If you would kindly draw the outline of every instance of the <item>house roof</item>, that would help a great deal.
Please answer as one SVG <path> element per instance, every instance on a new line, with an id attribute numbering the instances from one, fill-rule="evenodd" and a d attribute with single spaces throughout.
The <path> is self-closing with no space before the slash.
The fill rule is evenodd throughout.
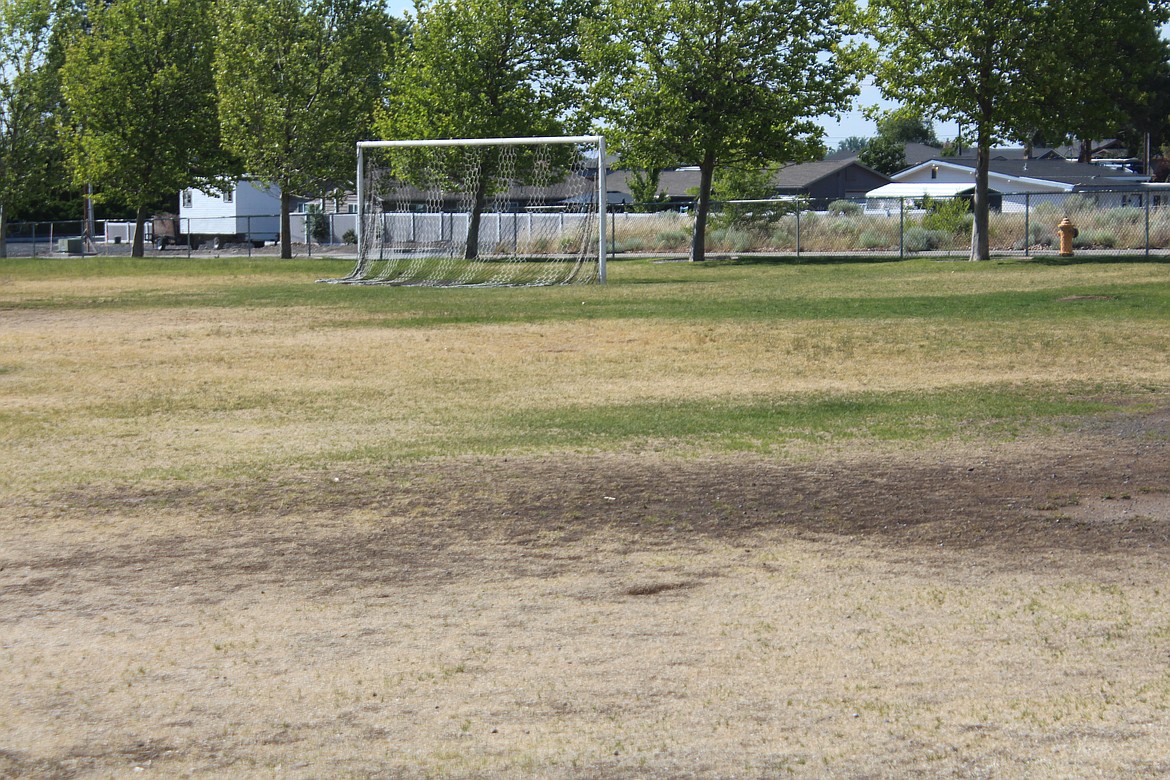
<path id="1" fill-rule="evenodd" d="M 904 151 L 904 157 L 908 165 L 915 165 L 927 160 L 941 156 L 941 148 L 919 143 L 906 143 Z M 859 152 L 850 150 L 841 150 L 828 154 L 823 160 L 827 162 L 854 161 L 859 160 Z"/>
<path id="2" fill-rule="evenodd" d="M 1056 148 L 1034 146 L 1031 150 L 1031 157 L 1028 156 L 1028 149 L 1024 147 L 994 147 L 990 149 L 990 160 L 1026 160 L 1030 161 L 1050 159 L 1059 160 L 1069 159 L 1066 155 Z M 975 160 L 977 156 L 977 147 L 964 146 L 961 153 L 947 157 L 946 159 Z M 1073 153 L 1073 158 L 1077 157 Z"/>
<path id="3" fill-rule="evenodd" d="M 1053 187 L 1058 190 L 1069 191 L 1078 189 L 1111 188 L 1140 184 L 1149 180 L 1148 176 L 1104 168 L 1096 165 L 1076 163 L 1061 159 L 1027 160 L 1020 159 L 1010 160 L 991 159 L 989 163 L 989 172 L 997 177 Z M 938 166 L 960 171 L 975 176 L 975 160 L 949 157 L 930 160 L 895 174 L 894 181 L 900 181 L 910 177 L 929 166 Z"/>
<path id="4" fill-rule="evenodd" d="M 693 199 L 688 190 L 699 187 L 700 179 L 698 168 L 685 168 L 664 170 L 659 173 L 658 192 L 663 193 L 673 199 Z M 607 189 L 612 193 L 632 194 L 629 181 L 635 172 L 618 168 L 607 175 Z"/>
<path id="5" fill-rule="evenodd" d="M 892 182 L 870 191 L 866 194 L 867 198 L 875 199 L 886 198 L 906 198 L 927 196 L 941 198 L 946 198 L 969 193 L 974 189 L 974 184 L 970 182 Z"/>
<path id="6" fill-rule="evenodd" d="M 781 168 L 772 179 L 772 184 L 781 189 L 796 189 L 808 187 L 815 183 L 850 167 L 855 166 L 878 177 L 887 178 L 878 172 L 858 162 L 855 157 L 833 160 L 826 160 L 787 165 Z"/>
<path id="7" fill-rule="evenodd" d="M 989 169 L 999 174 L 1021 178 L 1041 179 L 1079 186 L 1115 186 L 1119 184 L 1133 184 L 1148 181 L 1149 177 L 1127 171 L 1105 168 L 1098 165 L 1074 162 L 1063 159 L 1050 159 L 1034 160 L 990 160 Z"/>

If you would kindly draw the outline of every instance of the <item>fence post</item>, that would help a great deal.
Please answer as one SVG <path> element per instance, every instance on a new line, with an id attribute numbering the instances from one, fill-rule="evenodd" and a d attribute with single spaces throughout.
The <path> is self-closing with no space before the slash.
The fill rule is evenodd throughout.
<path id="1" fill-rule="evenodd" d="M 1150 202 L 1152 198 L 1152 192 L 1147 191 L 1143 196 L 1145 208 L 1145 255 L 1148 259 L 1150 255 L 1150 217 L 1151 215 Z"/>
<path id="2" fill-rule="evenodd" d="M 904 260 L 905 254 L 904 242 L 905 222 L 905 197 L 899 198 L 899 258 Z"/>
<path id="3" fill-rule="evenodd" d="M 1030 256 L 1030 193 L 1025 193 L 1025 224 L 1024 247 L 1025 258 Z"/>
<path id="4" fill-rule="evenodd" d="M 800 219 L 801 211 L 801 207 L 798 202 L 796 212 L 796 255 L 798 259 L 801 254 L 801 223 Z"/>

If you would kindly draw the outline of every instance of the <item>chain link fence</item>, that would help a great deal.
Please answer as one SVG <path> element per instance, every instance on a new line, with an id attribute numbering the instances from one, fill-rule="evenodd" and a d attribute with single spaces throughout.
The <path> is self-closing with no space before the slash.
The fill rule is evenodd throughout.
<path id="1" fill-rule="evenodd" d="M 279 215 L 257 215 L 242 217 L 181 218 L 168 216 L 146 221 L 144 235 L 145 255 L 159 257 L 224 255 L 231 256 L 279 256 Z M 97 220 L 88 224 L 83 220 L 72 221 L 14 222 L 6 225 L 6 249 L 9 257 L 112 256 L 127 256 L 131 254 L 136 225 L 131 221 Z M 293 256 L 299 258 L 320 255 L 352 257 L 356 255 L 356 214 L 341 213 L 329 214 L 310 212 L 290 215 Z"/>
<path id="2" fill-rule="evenodd" d="M 969 256 L 972 219 L 969 197 L 941 198 L 921 197 L 812 203 L 798 199 L 714 203 L 708 226 L 707 250 L 717 254 L 912 256 Z M 1077 228 L 1075 251 L 1115 254 L 1165 254 L 1170 252 L 1170 189 L 1087 193 L 994 195 L 989 227 L 991 252 L 1019 257 L 1058 253 L 1057 225 L 1067 215 Z M 279 255 L 278 215 L 225 218 L 172 218 L 147 224 L 146 253 L 153 256 Z M 89 231 L 84 221 L 65 222 L 18 222 L 7 225 L 8 256 L 130 255 L 134 229 L 133 222 L 97 221 Z M 612 212 L 608 215 L 610 251 L 614 254 L 687 254 L 693 233 L 694 215 L 686 206 L 666 208 L 653 212 Z M 293 213 L 290 232 L 295 257 L 356 256 L 356 213 Z M 501 215 L 497 223 L 485 218 L 482 230 L 503 230 L 501 223 L 524 219 L 524 215 Z"/>
<path id="3" fill-rule="evenodd" d="M 707 250 L 714 253 L 821 254 L 856 254 L 903 257 L 921 254 L 967 256 L 970 251 L 973 218 L 969 197 L 838 200 L 817 204 L 795 200 L 737 201 L 714 204 L 708 221 Z M 1104 191 L 1095 193 L 994 195 L 989 222 L 991 252 L 1026 256 L 1058 252 L 1057 226 L 1066 215 L 1079 228 L 1074 250 L 1145 254 L 1170 251 L 1170 192 L 1154 194 L 1147 191 Z M 676 210 L 651 213 L 630 212 L 610 214 L 611 249 L 618 253 L 687 253 L 693 233 L 693 216 Z"/>

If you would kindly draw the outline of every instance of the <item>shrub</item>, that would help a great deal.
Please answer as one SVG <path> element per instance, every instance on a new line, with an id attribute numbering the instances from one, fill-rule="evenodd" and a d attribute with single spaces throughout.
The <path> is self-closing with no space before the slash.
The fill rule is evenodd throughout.
<path id="1" fill-rule="evenodd" d="M 1074 247 L 1083 248 L 1097 247 L 1100 248 L 1112 248 L 1116 246 L 1116 236 L 1113 231 L 1106 229 L 1095 229 L 1091 230 L 1082 230 L 1073 242 Z"/>
<path id="2" fill-rule="evenodd" d="M 859 237 L 860 246 L 865 249 L 876 249 L 889 247 L 891 244 L 889 237 L 876 230 L 865 230 Z"/>
<path id="3" fill-rule="evenodd" d="M 655 238 L 653 247 L 657 250 L 672 250 L 681 251 L 689 246 L 691 239 L 691 233 L 687 230 L 666 230 L 658 233 Z"/>
<path id="4" fill-rule="evenodd" d="M 1094 211 L 1098 208 L 1093 196 L 1077 193 L 1064 198 L 1063 202 L 1058 205 L 1058 211 L 1062 211 L 1065 214 L 1070 214 L 1090 211 Z"/>
<path id="5" fill-rule="evenodd" d="M 795 247 L 795 235 L 791 226 L 787 224 L 775 227 L 771 232 L 769 243 L 772 248 L 784 248 Z"/>
<path id="6" fill-rule="evenodd" d="M 306 215 L 306 234 L 318 243 L 324 243 L 328 241 L 330 237 L 330 227 L 328 215 L 318 212 L 311 212 Z"/>
<path id="7" fill-rule="evenodd" d="M 344 243 L 349 244 L 357 244 L 357 236 L 355 230 L 349 229 L 343 234 L 342 239 Z"/>
<path id="8" fill-rule="evenodd" d="M 614 251 L 619 253 L 626 252 L 638 252 L 646 250 L 646 242 L 644 238 L 639 236 L 632 236 L 620 239 L 611 239 L 611 246 L 615 247 Z"/>
<path id="9" fill-rule="evenodd" d="M 925 204 L 929 212 L 922 217 L 922 226 L 928 230 L 941 232 L 954 235 L 961 232 L 970 230 L 973 217 L 969 212 L 969 203 L 965 198 L 957 198 L 945 199 L 931 199 Z"/>
<path id="10" fill-rule="evenodd" d="M 852 219 L 844 218 L 837 218 L 829 224 L 828 229 L 834 234 L 854 234 L 858 227 L 858 223 Z"/>
<path id="11" fill-rule="evenodd" d="M 827 210 L 829 214 L 853 217 L 862 214 L 862 206 L 855 202 L 843 199 L 835 200 L 828 204 Z"/>
<path id="12" fill-rule="evenodd" d="M 1030 224 L 1029 229 L 1029 240 L 1031 245 L 1037 245 L 1047 247 L 1052 245 L 1054 241 L 1053 229 L 1049 226 L 1034 224 Z"/>
<path id="13" fill-rule="evenodd" d="M 903 241 L 903 248 L 909 252 L 919 252 L 935 250 L 939 249 L 948 238 L 949 234 L 916 226 L 907 229 Z"/>
<path id="14" fill-rule="evenodd" d="M 712 231 L 709 235 L 709 244 L 726 251 L 739 252 L 747 251 L 757 245 L 757 237 L 753 232 L 739 227 L 732 226 Z"/>

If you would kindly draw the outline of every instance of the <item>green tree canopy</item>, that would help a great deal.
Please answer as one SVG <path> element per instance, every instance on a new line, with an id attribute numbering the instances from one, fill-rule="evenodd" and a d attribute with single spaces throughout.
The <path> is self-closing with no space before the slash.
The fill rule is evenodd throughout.
<path id="1" fill-rule="evenodd" d="M 869 139 L 862 136 L 850 136 L 843 139 L 838 142 L 837 151 L 840 152 L 846 151 L 853 152 L 860 152 L 865 146 Z"/>
<path id="2" fill-rule="evenodd" d="M 1158 28 L 1167 21 L 1167 4 L 1158 0 L 1111 0 L 1107 4 L 1091 0 L 1053 0 L 1054 9 L 1060 16 L 1060 23 L 1036 31 L 1046 42 L 1051 54 L 1044 71 L 1036 74 L 1036 102 L 1043 109 L 1036 127 L 1044 137 L 1070 136 L 1081 141 L 1080 162 L 1091 161 L 1091 140 L 1120 136 L 1126 128 L 1139 121 L 1152 131 L 1148 107 L 1160 103 L 1164 110 L 1168 97 L 1158 92 L 1166 88 L 1167 45 Z"/>
<path id="3" fill-rule="evenodd" d="M 356 142 L 370 137 L 374 113 L 389 64 L 394 39 L 402 25 L 389 17 L 378 0 L 217 0 L 218 30 L 214 80 L 219 93 L 219 114 L 226 148 L 239 157 L 245 173 L 281 190 L 281 256 L 291 258 L 290 207 L 292 195 L 319 195 L 353 183 Z"/>
<path id="4" fill-rule="evenodd" d="M 71 5 L 61 0 L 0 0 L 0 257 L 7 257 L 6 224 L 10 215 L 36 204 L 62 175 L 60 149 L 57 137 L 56 117 L 61 111 L 60 80 L 63 31 L 74 15 Z"/>
<path id="5" fill-rule="evenodd" d="M 701 173 L 690 259 L 704 260 L 706 225 L 714 173 L 718 166 L 763 168 L 768 163 L 819 159 L 824 153 L 822 129 L 813 118 L 843 110 L 857 90 L 834 54 L 842 35 L 836 3 L 823 0 L 608 0 L 588 30 L 585 58 L 597 75 L 592 101 L 624 163 L 645 169 L 697 163 Z"/>
<path id="6" fill-rule="evenodd" d="M 867 166 L 888 176 L 907 167 L 905 152 L 905 142 L 883 135 L 879 135 L 870 139 L 866 145 L 858 154 L 858 161 Z"/>
<path id="7" fill-rule="evenodd" d="M 410 37 L 403 44 L 376 127 L 382 138 L 390 140 L 424 140 L 453 138 L 535 137 L 565 135 L 571 127 L 570 113 L 579 103 L 576 24 L 586 4 L 573 0 L 419 0 Z M 469 259 L 478 255 L 478 225 L 493 169 L 491 152 L 484 149 L 479 161 L 465 253 Z M 522 178 L 525 160 L 518 160 L 519 174 Z M 404 159 L 413 153 L 404 150 L 397 155 Z"/>
<path id="8" fill-rule="evenodd" d="M 75 185 L 94 184 L 96 200 L 118 199 L 136 209 L 136 229 L 132 255 L 142 256 L 147 205 L 187 187 L 207 187 L 218 181 L 228 164 L 220 146 L 211 68 L 213 52 L 211 0 L 116 0 L 112 3 L 94 2 L 88 10 L 88 29 L 78 32 L 69 45 L 62 71 L 62 88 L 70 114 L 61 132 Z"/>
<path id="9" fill-rule="evenodd" d="M 932 146 L 941 146 L 931 122 L 907 107 L 900 107 L 886 112 L 876 119 L 878 135 L 902 144 L 917 143 Z"/>
<path id="10" fill-rule="evenodd" d="M 1028 138 L 1038 130 L 1050 135 L 1075 131 L 1074 118 L 1081 114 L 1086 127 L 1106 113 L 1107 95 L 1117 81 L 1108 71 L 1119 58 L 1098 53 L 1115 50 L 1121 27 L 1097 24 L 1103 16 L 1127 17 L 1133 23 L 1145 24 L 1147 10 L 1159 19 L 1161 1 L 1129 0 L 1115 4 L 1083 0 L 870 0 L 858 17 L 873 43 L 860 49 L 885 94 L 920 115 L 955 121 L 972 129 L 977 153 L 971 259 L 987 259 L 990 255 L 988 231 L 988 174 L 991 146 L 1002 138 Z M 1097 72 L 1096 77 L 1081 79 L 1087 72 Z"/>

